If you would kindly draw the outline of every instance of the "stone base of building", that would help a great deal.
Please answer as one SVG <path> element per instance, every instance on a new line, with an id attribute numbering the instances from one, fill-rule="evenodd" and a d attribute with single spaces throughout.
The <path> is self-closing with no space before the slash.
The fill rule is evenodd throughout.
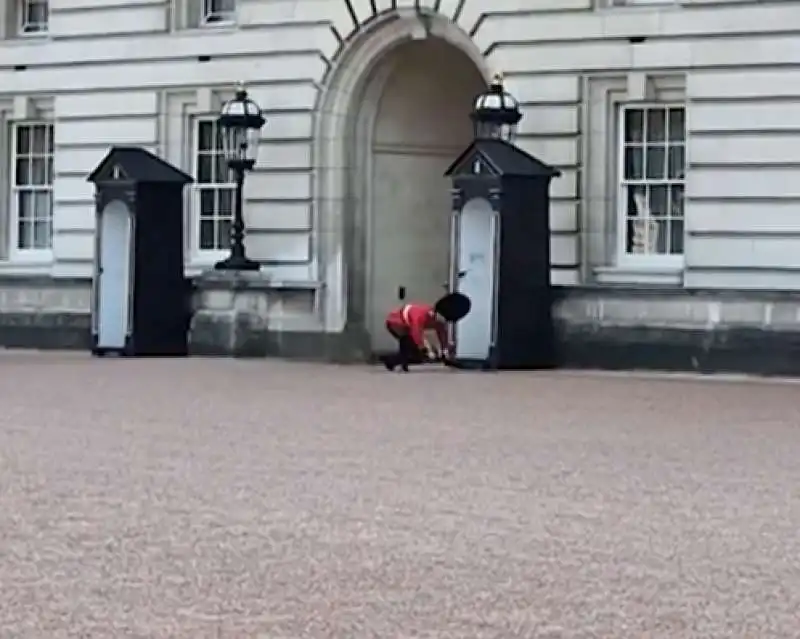
<path id="1" fill-rule="evenodd" d="M 556 307 L 560 365 L 565 367 L 622 370 L 694 371 L 703 373 L 732 372 L 766 375 L 800 375 L 800 294 L 788 292 L 645 290 L 582 287 L 561 290 Z"/>
<path id="2" fill-rule="evenodd" d="M 47 350 L 88 350 L 90 346 L 90 317 L 88 313 L 53 312 L 42 311 L 0 312 L 0 348 L 31 348 Z"/>
<path id="3" fill-rule="evenodd" d="M 743 373 L 768 376 L 800 376 L 800 333 L 777 333 L 756 329 L 722 329 L 707 331 L 660 328 L 612 327 L 586 331 L 572 327 L 562 327 L 560 367 L 617 370 L 644 370 L 709 373 Z"/>
<path id="4" fill-rule="evenodd" d="M 634 369 L 705 372 L 739 372 L 768 375 L 800 375 L 800 292 L 707 291 L 584 287 L 558 290 L 555 310 L 561 367 L 625 370 Z M 349 328 L 336 334 L 323 332 L 315 308 L 316 290 L 314 286 L 278 285 L 259 274 L 207 273 L 195 280 L 190 336 L 190 354 L 206 356 L 277 357 L 345 363 L 369 361 L 368 337 L 363 330 Z M 0 279 L 0 347 L 15 348 L 90 350 L 90 282 L 85 279 L 66 280 L 36 277 Z"/>
<path id="5" fill-rule="evenodd" d="M 363 331 L 347 330 L 337 333 L 324 332 L 315 312 L 316 289 L 313 285 L 305 286 L 274 283 L 259 273 L 237 272 L 208 272 L 194 280 L 194 311 L 190 326 L 190 354 L 206 356 L 264 357 L 270 356 L 342 363 L 367 360 L 368 355 L 368 340 Z"/>
<path id="6" fill-rule="evenodd" d="M 90 316 L 91 282 L 87 279 L 55 279 L 37 276 L 33 277 L 8 277 L 0 279 L 0 348 L 68 349 L 88 350 L 90 346 Z"/>

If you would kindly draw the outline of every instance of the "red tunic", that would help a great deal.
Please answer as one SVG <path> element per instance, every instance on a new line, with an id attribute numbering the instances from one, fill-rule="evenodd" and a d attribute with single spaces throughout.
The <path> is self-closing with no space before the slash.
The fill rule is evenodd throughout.
<path id="1" fill-rule="evenodd" d="M 419 348 L 424 348 L 424 331 L 429 330 L 435 330 L 442 348 L 447 344 L 447 332 L 445 323 L 436 319 L 434 308 L 431 304 L 411 303 L 392 310 L 386 318 L 387 325 L 400 330 L 406 329 L 412 339 Z"/>

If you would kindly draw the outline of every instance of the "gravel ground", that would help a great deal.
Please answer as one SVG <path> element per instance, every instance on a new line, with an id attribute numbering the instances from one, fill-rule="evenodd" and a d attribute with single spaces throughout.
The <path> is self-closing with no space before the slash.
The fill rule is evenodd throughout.
<path id="1" fill-rule="evenodd" d="M 81 354 L 0 354 L 0 638 L 78 638 L 438 638 L 763 639 L 800 637 L 800 385 L 569 373 L 467 373 L 428 368 L 403 375 L 365 367 L 336 367 L 274 361 L 190 360 L 93 360 Z"/>

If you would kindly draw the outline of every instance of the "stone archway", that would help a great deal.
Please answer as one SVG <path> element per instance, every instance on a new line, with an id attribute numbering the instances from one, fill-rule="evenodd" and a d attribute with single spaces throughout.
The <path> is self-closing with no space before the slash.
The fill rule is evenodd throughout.
<path id="1" fill-rule="evenodd" d="M 450 186 L 443 172 L 473 138 L 468 114 L 472 101 L 483 85 L 483 78 L 464 54 L 443 40 L 432 38 L 403 44 L 388 55 L 367 86 L 359 118 L 366 126 L 357 158 L 357 170 L 352 177 L 354 189 L 363 189 L 363 201 L 367 211 L 366 225 L 365 324 L 373 351 L 392 347 L 392 341 L 383 328 L 383 319 L 387 310 L 398 303 L 401 289 L 408 300 L 432 300 L 442 293 L 449 271 L 450 223 Z"/>
<path id="2" fill-rule="evenodd" d="M 437 16 L 429 16 L 424 24 L 415 14 L 395 15 L 374 24 L 350 44 L 331 73 L 318 111 L 316 197 L 317 254 L 325 285 L 323 297 L 326 330 L 359 334 L 363 354 L 386 347 L 381 317 L 397 300 L 398 287 L 404 287 L 409 298 L 429 299 L 438 294 L 447 276 L 450 205 L 449 185 L 441 173 L 471 139 L 471 128 L 468 116 L 472 98 L 485 87 L 486 70 L 481 56 L 467 35 L 450 22 Z"/>

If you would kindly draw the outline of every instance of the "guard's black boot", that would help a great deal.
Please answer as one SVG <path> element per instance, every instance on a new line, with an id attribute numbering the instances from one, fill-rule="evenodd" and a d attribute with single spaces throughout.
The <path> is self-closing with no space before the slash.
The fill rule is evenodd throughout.
<path id="1" fill-rule="evenodd" d="M 380 360 L 388 371 L 394 371 L 397 365 L 396 357 L 389 355 L 380 356 Z"/>

